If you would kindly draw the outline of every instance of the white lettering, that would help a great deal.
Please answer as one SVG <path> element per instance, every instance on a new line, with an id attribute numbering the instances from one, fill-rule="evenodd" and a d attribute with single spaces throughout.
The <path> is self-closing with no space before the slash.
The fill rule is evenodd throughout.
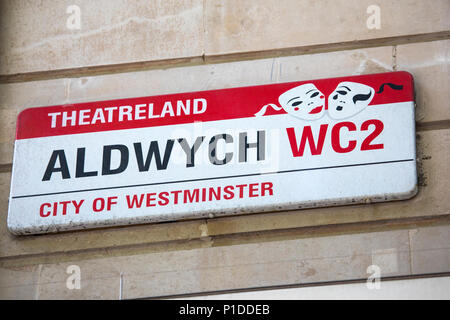
<path id="1" fill-rule="evenodd" d="M 206 99 L 200 98 L 198 99 L 194 99 L 193 106 L 193 113 L 196 114 L 203 113 L 205 112 L 207 107 L 207 103 Z M 199 101 L 201 104 L 201 108 L 199 111 L 198 103 L 199 105 Z"/>
<path id="2" fill-rule="evenodd" d="M 66 127 L 67 126 L 67 122 L 69 121 L 71 122 L 71 126 L 74 126 L 76 123 L 76 111 L 72 111 L 71 116 L 68 116 L 68 112 L 63 112 L 62 117 L 62 127 Z"/>
<path id="3" fill-rule="evenodd" d="M 170 101 L 166 101 L 168 102 L 165 102 L 161 115 L 161 117 L 164 117 L 166 113 L 169 113 L 171 117 L 175 115 L 173 109 L 172 103 Z"/>
<path id="4" fill-rule="evenodd" d="M 48 116 L 50 116 L 52 118 L 51 121 L 51 128 L 55 128 L 56 126 L 56 124 L 57 116 L 61 115 L 61 112 L 57 112 L 55 113 L 49 113 Z"/>
<path id="5" fill-rule="evenodd" d="M 91 124 L 94 124 L 98 121 L 96 120 L 100 120 L 101 123 L 105 123 L 106 121 L 104 116 L 103 109 L 96 109 L 93 117 L 92 120 Z"/>
<path id="6" fill-rule="evenodd" d="M 161 116 L 157 115 L 154 115 L 153 110 L 153 105 L 154 107 L 153 103 L 150 103 L 149 106 L 149 113 L 148 117 L 149 119 L 154 118 L 158 118 Z"/>
<path id="7" fill-rule="evenodd" d="M 79 121 L 79 125 L 88 125 L 90 124 L 89 119 L 88 121 L 90 114 L 90 110 L 81 110 L 80 113 Z M 87 118 L 87 121 L 84 120 L 86 120 Z"/>
<path id="8" fill-rule="evenodd" d="M 63 127 L 81 125 L 93 125 L 101 123 L 106 123 L 140 120 L 161 118 L 165 117 L 186 116 L 193 114 L 201 114 L 205 112 L 207 108 L 207 100 L 203 98 L 193 99 L 170 101 L 165 101 L 161 109 L 154 106 L 154 103 L 148 103 L 148 109 L 146 104 L 128 105 L 90 109 L 47 113 L 51 119 L 50 122 L 51 128 Z M 176 102 L 176 110 L 174 109 Z"/>
<path id="9" fill-rule="evenodd" d="M 119 109 L 119 121 L 123 121 L 125 115 L 127 116 L 127 120 L 130 121 L 132 120 L 132 107 L 130 106 L 120 106 Z"/>
<path id="10" fill-rule="evenodd" d="M 113 120 L 113 114 L 114 112 L 112 111 L 119 109 L 116 107 L 107 107 L 109 108 L 104 108 L 104 111 L 105 109 L 108 113 L 108 122 L 112 122 Z"/>
<path id="11" fill-rule="evenodd" d="M 183 101 L 179 100 L 177 102 L 177 116 L 181 115 L 181 111 L 182 109 L 185 115 L 189 115 L 190 113 L 190 100 L 186 100 L 186 105 L 183 104 Z"/>
<path id="12" fill-rule="evenodd" d="M 135 120 L 141 120 L 145 119 L 145 114 L 146 110 L 144 109 L 142 109 L 146 107 L 146 104 L 139 104 L 134 107 L 136 107 L 135 114 Z"/>

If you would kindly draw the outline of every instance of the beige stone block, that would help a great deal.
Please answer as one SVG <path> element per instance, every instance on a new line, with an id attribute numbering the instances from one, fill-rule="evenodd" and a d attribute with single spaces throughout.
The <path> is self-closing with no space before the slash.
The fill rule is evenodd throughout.
<path id="1" fill-rule="evenodd" d="M 273 67 L 272 78 L 277 82 L 282 82 L 299 81 L 324 78 L 340 77 L 345 76 L 376 73 L 389 72 L 393 71 L 393 47 L 388 46 L 386 47 L 368 48 L 364 49 L 340 51 L 325 53 L 273 58 Z"/>
<path id="2" fill-rule="evenodd" d="M 107 299 L 124 299 L 162 296 L 220 290 L 249 288 L 340 280 L 360 279 L 367 276 L 367 268 L 372 262 L 373 252 L 393 250 L 397 253 L 398 270 L 394 274 L 399 275 L 409 274 L 409 251 L 408 230 L 334 236 L 218 247 L 102 258 L 40 265 L 38 281 L 32 282 L 37 284 L 36 295 L 37 299 L 90 299 L 94 298 Z M 70 266 L 78 266 L 80 278 L 80 289 L 68 289 L 67 283 L 72 283 Z"/>
<path id="3" fill-rule="evenodd" d="M 222 64 L 193 66 L 136 72 L 86 77 L 71 80 L 69 98 L 72 103 L 133 97 L 138 97 L 200 91 L 252 85 L 267 84 L 270 80 L 271 61 L 267 59 L 262 60 L 247 61 Z"/>
<path id="4" fill-rule="evenodd" d="M 0 224 L 0 234 L 5 235 L 3 236 L 9 237 L 9 232 L 7 231 L 6 222 L 8 207 L 10 189 L 11 173 L 9 172 L 0 173 L 0 218 L 2 222 Z M 0 244 L 0 253 L 2 257 L 4 252 L 8 249 Z"/>
<path id="5" fill-rule="evenodd" d="M 19 111 L 15 109 L 0 109 L 0 164 L 8 164 L 13 162 L 13 152 L 14 148 L 15 132 L 16 122 Z"/>
<path id="6" fill-rule="evenodd" d="M 380 268 L 380 271 L 383 271 L 383 275 L 389 275 L 394 274 L 398 271 L 399 267 L 399 251 L 395 248 L 387 248 L 389 249 L 374 250 L 372 254 L 372 264 Z"/>
<path id="7" fill-rule="evenodd" d="M 12 163 L 13 157 L 13 149 L 15 136 L 17 115 L 23 110 L 27 108 L 56 105 L 65 103 L 68 89 L 68 79 L 59 79 L 57 80 L 35 81 L 22 83 L 0 84 L 0 164 L 5 164 Z"/>
<path id="8" fill-rule="evenodd" d="M 416 274 L 441 273 L 446 273 L 450 271 L 450 249 L 446 248 L 441 249 L 428 249 L 415 252 L 412 253 L 413 259 L 412 263 L 413 265 L 413 273 Z"/>
<path id="9" fill-rule="evenodd" d="M 124 298 L 127 299 L 164 296 L 182 294 L 238 289 L 243 288 L 264 287 L 276 284 L 281 285 L 286 285 L 299 282 L 299 277 L 295 271 L 295 264 L 292 262 L 271 262 L 273 263 L 255 264 L 249 263 L 245 265 L 233 265 L 218 267 L 211 267 L 203 266 L 197 269 L 183 270 L 173 270 L 166 272 L 159 272 L 153 273 L 124 275 Z"/>
<path id="10" fill-rule="evenodd" d="M 450 119 L 450 106 L 449 108 L 450 94 L 448 88 L 450 88 L 450 55 L 449 51 L 450 45 L 450 39 L 443 41 L 439 41 L 401 45 L 396 48 L 396 65 L 398 70 L 402 70 L 410 72 L 414 77 L 417 108 L 416 111 L 416 120 L 421 122 L 446 120 Z"/>
<path id="11" fill-rule="evenodd" d="M 123 290 L 125 298 L 136 298 L 204 292 L 218 290 L 226 290 L 329 281 L 357 279 L 368 277 L 367 268 L 371 263 L 372 251 L 394 249 L 397 253 L 397 271 L 390 274 L 401 275 L 409 274 L 409 247 L 407 230 L 375 233 L 293 240 L 189 250 L 188 254 L 199 262 L 192 264 L 192 260 L 184 260 L 185 252 L 174 252 L 171 258 L 178 257 L 178 261 L 170 260 L 171 264 L 162 263 L 153 270 L 141 259 L 152 261 L 156 260 L 153 254 L 140 258 L 141 263 L 131 263 L 135 266 L 145 266 L 142 272 L 135 268 L 133 272 L 123 271 Z M 157 256 L 164 259 L 164 253 Z"/>
<path id="12" fill-rule="evenodd" d="M 155 70 L 87 77 L 69 80 L 69 98 L 71 103 L 123 98 L 208 90 L 294 81 L 359 74 L 392 71 L 392 47 L 382 47 L 329 53 L 244 61 L 175 68 L 164 70 Z"/>
<path id="13" fill-rule="evenodd" d="M 114 271 L 114 266 L 108 265 L 106 268 L 102 260 L 97 260 L 93 263 L 79 262 L 42 265 L 39 277 L 39 282 L 37 288 L 37 299 L 55 299 L 59 300 L 76 299 L 120 299 L 120 292 L 121 284 L 120 273 Z"/>
<path id="14" fill-rule="evenodd" d="M 69 80 L 68 91 L 68 98 L 71 103 L 156 95 L 219 89 L 234 87 L 257 85 L 331 77 L 392 71 L 392 47 L 382 47 L 357 50 L 350 50 L 319 54 L 303 55 L 270 59 L 262 59 L 195 66 L 173 68 L 164 70 L 153 70 L 78 78 Z"/>
<path id="15" fill-rule="evenodd" d="M 410 275 L 409 243 L 408 230 L 343 235 L 227 246 L 101 258 L 60 263 L 47 263 L 39 266 L 38 280 L 31 283 L 36 284 L 36 299 L 128 299 L 204 292 L 218 290 L 227 290 L 343 280 L 367 278 L 367 267 L 373 263 L 374 253 L 387 252 L 396 254 L 397 270 L 390 275 Z M 70 289 L 74 273 L 70 266 L 77 266 L 79 271 L 80 289 Z M 25 281 L 26 277 L 20 276 L 17 280 L 11 279 L 10 286 Z"/>
<path id="16" fill-rule="evenodd" d="M 440 226 L 414 229 L 409 231 L 411 246 L 412 272 L 415 274 L 431 273 L 450 272 L 450 226 L 446 225 Z"/>
<path id="17" fill-rule="evenodd" d="M 193 0 L 179 1 L 175 0 L 153 1 L 140 0 L 136 1 L 123 0 L 117 1 L 102 0 L 98 1 L 79 1 L 75 4 L 80 8 L 80 29 L 69 29 L 72 14 L 66 11 L 72 3 L 63 1 L 44 2 L 33 2 L 23 0 L 15 1 L 2 1 L 1 10 L 2 31 L 0 40 L 3 45 L 0 49 L 0 74 L 11 74 L 114 64 L 185 57 L 201 56 L 203 52 L 203 0 Z"/>
<path id="18" fill-rule="evenodd" d="M 40 266 L 39 265 L 35 266 L 29 266 L 10 268 L 0 268 L 0 299 L 24 299 L 28 300 L 36 298 L 36 293 Z"/>
<path id="19" fill-rule="evenodd" d="M 450 7 L 448 0 L 435 0 L 431 6 L 427 1 L 415 0 L 402 0 L 398 1 L 382 0 L 375 3 L 371 0 L 345 0 L 309 1 L 287 0 L 283 1 L 273 0 L 251 1 L 229 0 L 225 1 L 206 1 L 206 57 L 234 53 L 301 47 L 315 46 L 372 39 L 445 31 L 450 29 L 449 11 Z M 381 22 L 379 29 L 368 29 L 367 21 L 371 14 L 367 13 L 368 7 L 375 4 L 379 6 Z"/>
<path id="20" fill-rule="evenodd" d="M 13 83 L 4 83 L 0 84 L 0 109 L 17 109 L 19 112 L 26 108 L 57 105 L 69 102 L 67 101 L 70 79 L 54 79 L 52 80 L 48 80 Z"/>
<path id="21" fill-rule="evenodd" d="M 411 241 L 412 255 L 426 247 L 430 248 L 429 243 L 424 245 L 426 237 L 432 237 L 431 247 L 438 248 L 445 247 L 448 242 L 448 226 L 411 230 L 405 230 L 345 235 L 283 241 L 209 248 L 97 259 L 64 263 L 43 265 L 26 270 L 15 270 L 8 283 L 1 281 L 2 287 L 15 288 L 16 293 L 2 296 L 8 298 L 68 299 L 127 299 L 198 293 L 219 290 L 228 290 L 332 281 L 363 279 L 368 277 L 367 267 L 374 263 L 381 267 L 381 276 L 411 275 L 409 247 Z M 67 281 L 70 275 L 66 269 L 73 264 L 80 267 L 81 289 L 71 289 L 67 288 Z M 37 286 L 34 296 L 30 295 L 30 285 L 26 286 L 22 283 L 30 283 Z M 431 268 L 420 273 L 437 272 Z M 1 268 L 0 273 L 4 278 L 5 271 Z M 40 271 L 36 282 L 36 269 Z M 395 272 L 391 269 L 395 260 Z M 437 256 L 429 257 L 436 261 Z M 22 290 L 16 289 L 20 287 L 26 288 Z M 415 248 L 416 240 L 419 245 Z"/>
<path id="22" fill-rule="evenodd" d="M 118 277 L 113 278 L 91 278 L 85 279 L 80 288 L 71 288 L 67 286 L 66 282 L 56 282 L 40 284 L 37 289 L 37 299 L 44 300 L 93 300 L 91 299 L 100 300 L 116 300 L 120 299 L 120 281 Z"/>

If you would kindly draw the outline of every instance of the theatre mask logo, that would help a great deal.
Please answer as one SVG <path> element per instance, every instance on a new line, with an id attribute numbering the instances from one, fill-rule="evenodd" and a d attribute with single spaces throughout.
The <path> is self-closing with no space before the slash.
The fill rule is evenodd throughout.
<path id="1" fill-rule="evenodd" d="M 284 109 L 291 116 L 304 120 L 316 120 L 321 118 L 328 112 L 331 119 L 345 119 L 353 116 L 364 110 L 371 102 L 375 94 L 375 90 L 371 87 L 361 83 L 345 81 L 338 84 L 335 90 L 328 96 L 328 106 L 325 105 L 325 96 L 314 84 L 310 83 L 300 85 L 287 91 L 280 95 L 278 100 L 281 107 L 274 104 L 268 104 L 262 107 L 261 110 L 254 116 L 263 116 L 268 107 L 278 110 Z M 395 90 L 402 90 L 404 86 L 389 83 L 382 84 L 378 93 L 382 93 L 385 85 Z"/>
<path id="2" fill-rule="evenodd" d="M 197 218 L 213 218 L 217 216 L 408 199 L 416 194 L 417 188 L 413 78 L 408 72 L 388 73 L 183 93 L 52 106 L 26 109 L 18 116 L 7 225 L 10 232 L 21 235 Z"/>

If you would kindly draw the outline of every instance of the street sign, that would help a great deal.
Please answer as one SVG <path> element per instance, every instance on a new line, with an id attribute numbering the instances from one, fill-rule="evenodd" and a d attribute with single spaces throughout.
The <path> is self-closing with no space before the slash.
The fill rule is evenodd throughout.
<path id="1" fill-rule="evenodd" d="M 410 198 L 417 192 L 413 78 L 406 72 L 389 73 L 246 87 L 35 108 L 25 110 L 18 116 L 7 227 L 13 234 L 32 234 L 101 227 L 250 213 L 397 200 Z"/>

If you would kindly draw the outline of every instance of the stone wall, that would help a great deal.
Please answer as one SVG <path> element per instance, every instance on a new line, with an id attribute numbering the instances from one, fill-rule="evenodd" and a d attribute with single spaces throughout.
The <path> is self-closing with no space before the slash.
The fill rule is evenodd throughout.
<path id="1" fill-rule="evenodd" d="M 368 28 L 372 0 L 260 0 L 256 1 L 222 0 L 174 0 L 136 1 L 126 0 L 70 1 L 4 0 L 0 7 L 0 222 L 0 298 L 39 299 L 121 299 L 168 296 L 275 286 L 285 286 L 363 279 L 367 278 L 367 266 L 378 264 L 384 277 L 415 276 L 450 272 L 450 204 L 449 195 L 450 95 L 449 90 L 450 4 L 448 0 L 407 0 L 377 0 L 380 11 L 380 28 Z M 35 236 L 13 236 L 7 231 L 6 224 L 16 117 L 22 109 L 33 107 L 254 85 L 383 72 L 395 70 L 409 71 L 415 78 L 419 192 L 417 196 L 407 201 L 266 213 L 102 229 Z M 81 272 L 81 289 L 68 289 L 66 282 L 68 278 L 67 266 L 77 265 Z M 69 29 L 67 20 L 72 16 L 65 11 L 70 4 L 80 7 L 80 29 Z"/>

